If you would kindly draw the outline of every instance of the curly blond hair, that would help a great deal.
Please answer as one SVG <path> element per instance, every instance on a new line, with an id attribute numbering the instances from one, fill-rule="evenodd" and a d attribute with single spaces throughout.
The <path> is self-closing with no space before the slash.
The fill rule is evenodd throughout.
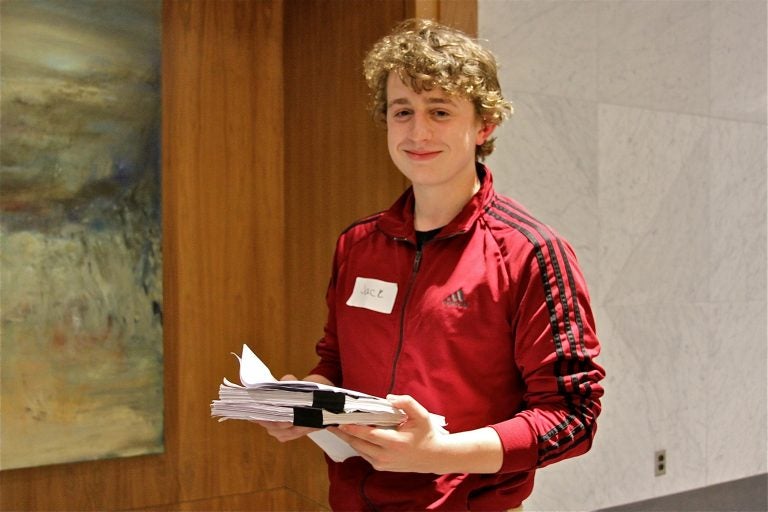
<path id="1" fill-rule="evenodd" d="M 368 53 L 363 62 L 365 79 L 372 94 L 370 107 L 375 120 L 385 125 L 387 105 L 386 88 L 389 73 L 394 71 L 406 85 L 418 93 L 438 87 L 450 95 L 465 97 L 473 103 L 477 113 L 484 122 L 498 126 L 513 113 L 512 105 L 503 98 L 497 75 L 497 66 L 494 55 L 463 32 L 440 24 L 431 20 L 411 19 L 398 24 L 391 33 L 378 41 Z M 491 138 L 483 144 L 476 147 L 476 158 L 482 160 L 493 152 L 495 139 Z"/>

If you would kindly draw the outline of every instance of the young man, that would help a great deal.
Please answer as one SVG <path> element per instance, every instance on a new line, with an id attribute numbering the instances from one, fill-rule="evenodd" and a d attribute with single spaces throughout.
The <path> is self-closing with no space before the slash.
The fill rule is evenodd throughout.
<path id="1" fill-rule="evenodd" d="M 591 446 L 601 405 L 603 369 L 593 361 L 600 352 L 587 290 L 570 245 L 515 202 L 494 192 L 491 171 L 479 162 L 493 150 L 491 134 L 512 109 L 502 97 L 493 56 L 465 34 L 430 21 L 408 20 L 376 44 L 365 59 L 365 75 L 373 94 L 374 116 L 386 123 L 390 157 L 412 185 L 389 210 L 358 221 L 339 236 L 327 298 L 329 314 L 324 337 L 316 346 L 320 360 L 307 379 L 387 397 L 407 414 L 407 420 L 395 430 L 353 425 L 330 428 L 361 454 L 338 464 L 329 461 L 330 503 L 335 510 L 503 510 L 518 507 L 532 490 L 535 469 L 586 452 Z M 289 424 L 264 424 L 272 435 L 285 442 L 309 431 Z M 430 421 L 427 410 L 446 417 L 448 435 Z"/>

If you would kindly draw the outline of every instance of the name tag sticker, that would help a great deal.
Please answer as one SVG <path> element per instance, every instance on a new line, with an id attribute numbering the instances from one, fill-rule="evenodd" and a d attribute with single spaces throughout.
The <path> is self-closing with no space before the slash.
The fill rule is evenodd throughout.
<path id="1" fill-rule="evenodd" d="M 355 307 L 363 308 L 382 313 L 391 314 L 397 294 L 397 284 L 370 278 L 357 277 L 353 291 L 346 303 L 347 305 Z"/>

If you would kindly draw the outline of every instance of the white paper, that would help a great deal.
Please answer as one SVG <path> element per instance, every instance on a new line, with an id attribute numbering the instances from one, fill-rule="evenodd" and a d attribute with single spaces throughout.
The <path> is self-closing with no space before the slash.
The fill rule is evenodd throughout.
<path id="1" fill-rule="evenodd" d="M 238 359 L 240 363 L 240 379 L 242 384 L 246 387 L 263 382 L 273 382 L 277 381 L 269 369 L 255 354 L 248 346 L 244 344 L 241 357 L 234 354 Z"/>
<path id="2" fill-rule="evenodd" d="M 349 444 L 327 430 L 323 429 L 309 433 L 308 437 L 320 447 L 330 458 L 336 462 L 342 462 L 348 458 L 360 455 Z"/>
<path id="3" fill-rule="evenodd" d="M 397 296 L 398 284 L 370 278 L 357 277 L 354 288 L 346 303 L 350 306 L 368 309 L 374 311 L 387 314 L 391 313 Z"/>

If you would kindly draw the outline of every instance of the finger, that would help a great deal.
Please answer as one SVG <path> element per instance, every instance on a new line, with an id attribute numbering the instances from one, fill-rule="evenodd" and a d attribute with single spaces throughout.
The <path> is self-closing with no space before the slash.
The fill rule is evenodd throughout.
<path id="1" fill-rule="evenodd" d="M 363 442 L 369 444 L 376 444 L 371 442 L 369 431 L 373 429 L 370 427 L 355 425 L 343 425 L 339 427 L 328 427 L 328 430 L 336 435 L 346 442 L 351 444 L 357 442 Z"/>
<path id="2" fill-rule="evenodd" d="M 338 427 L 328 427 L 327 430 L 328 430 L 351 446 L 357 453 L 370 462 L 375 454 L 382 450 L 381 447 L 371 443 L 366 440 L 356 436 L 348 434 Z"/>
<path id="3" fill-rule="evenodd" d="M 370 426 L 365 425 L 345 424 L 336 428 L 344 433 L 348 435 L 363 439 L 368 439 L 370 434 L 375 428 Z"/>
<path id="4" fill-rule="evenodd" d="M 429 420 L 429 412 L 417 401 L 409 395 L 388 395 L 386 399 L 391 402 L 393 406 L 402 410 L 407 416 L 409 421 L 424 419 L 425 420 Z"/>
<path id="5" fill-rule="evenodd" d="M 269 430 L 274 430 L 287 429 L 293 427 L 293 424 L 290 422 L 281 422 L 258 420 L 250 420 L 250 421 L 259 425 Z"/>
<path id="6" fill-rule="evenodd" d="M 325 429 L 332 433 L 338 437 L 342 440 L 349 443 L 354 437 L 348 434 L 337 427 L 330 426 Z"/>
<path id="7" fill-rule="evenodd" d="M 403 440 L 401 435 L 397 430 L 391 429 L 385 429 L 362 425 L 341 425 L 340 430 L 355 439 L 360 440 L 380 449 L 389 449 L 395 444 L 401 443 Z"/>
<path id="8" fill-rule="evenodd" d="M 295 375 L 291 374 L 287 374 L 282 377 L 281 377 L 280 381 L 295 381 L 299 380 Z"/>
<path id="9" fill-rule="evenodd" d="M 292 427 L 292 428 L 280 430 L 268 431 L 268 433 L 280 441 L 283 442 L 294 440 L 304 436 L 310 433 L 316 429 L 305 427 Z"/>
<path id="10" fill-rule="evenodd" d="M 257 420 L 250 420 L 264 427 L 268 434 L 281 442 L 287 442 L 301 437 L 317 429 L 306 427 L 296 427 L 290 422 L 272 422 Z"/>

